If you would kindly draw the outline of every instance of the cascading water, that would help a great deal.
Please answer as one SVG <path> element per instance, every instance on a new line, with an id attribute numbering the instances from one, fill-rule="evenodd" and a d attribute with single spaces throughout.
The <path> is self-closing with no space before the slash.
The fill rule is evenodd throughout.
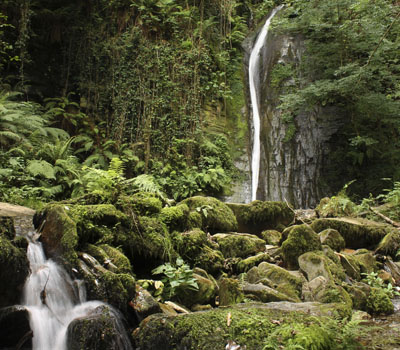
<path id="1" fill-rule="evenodd" d="M 70 322 L 77 318 L 87 316 L 93 313 L 96 308 L 105 304 L 98 301 L 85 302 L 86 294 L 83 285 L 80 281 L 72 281 L 67 272 L 53 261 L 46 259 L 41 243 L 36 240 L 34 231 L 29 231 L 27 238 L 29 242 L 27 254 L 30 264 L 31 274 L 25 284 L 23 296 L 23 303 L 29 311 L 30 317 L 30 325 L 33 332 L 32 346 L 34 350 L 50 350 L 52 349 L 63 350 L 67 349 L 67 329 Z M 127 339 L 121 349 L 132 349 Z M 121 333 L 126 333 L 122 329 Z"/>
<path id="2" fill-rule="evenodd" d="M 260 32 L 251 52 L 249 62 L 249 79 L 250 93 L 253 116 L 253 126 L 254 130 L 253 137 L 252 164 L 252 201 L 256 199 L 259 178 L 260 156 L 260 125 L 259 104 L 257 96 L 257 92 L 259 87 L 259 64 L 260 52 L 266 40 L 270 24 L 272 19 L 275 15 L 284 5 L 275 8 L 267 19 L 263 27 Z"/>

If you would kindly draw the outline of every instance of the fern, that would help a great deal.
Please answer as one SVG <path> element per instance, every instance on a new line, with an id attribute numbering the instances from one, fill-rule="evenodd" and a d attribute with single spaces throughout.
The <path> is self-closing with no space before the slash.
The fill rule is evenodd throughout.
<path id="1" fill-rule="evenodd" d="M 42 160 L 33 160 L 28 163 L 27 171 L 30 173 L 34 176 L 42 176 L 46 178 L 47 179 L 56 179 L 55 174 L 54 168 L 51 164 L 46 161 Z"/>
<path id="2" fill-rule="evenodd" d="M 131 184 L 136 191 L 155 193 L 157 195 L 162 199 L 165 199 L 165 196 L 160 187 L 153 176 L 151 175 L 146 174 L 142 174 L 132 179 L 127 180 L 125 184 Z"/>

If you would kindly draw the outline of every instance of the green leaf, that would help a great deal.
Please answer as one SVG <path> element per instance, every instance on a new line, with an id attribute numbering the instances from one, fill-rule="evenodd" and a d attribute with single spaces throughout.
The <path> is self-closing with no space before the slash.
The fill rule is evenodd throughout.
<path id="1" fill-rule="evenodd" d="M 43 160 L 33 160 L 29 162 L 27 169 L 33 176 L 42 176 L 48 179 L 56 179 L 55 174 L 54 167 L 49 163 Z"/>

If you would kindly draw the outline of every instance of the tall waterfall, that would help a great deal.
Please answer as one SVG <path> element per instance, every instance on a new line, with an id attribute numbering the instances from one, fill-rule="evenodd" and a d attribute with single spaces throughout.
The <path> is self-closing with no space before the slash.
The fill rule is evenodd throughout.
<path id="1" fill-rule="evenodd" d="M 23 297 L 23 303 L 29 311 L 30 317 L 30 325 L 33 332 L 33 338 L 32 340 L 33 350 L 48 350 L 53 349 L 62 350 L 66 350 L 67 346 L 67 329 L 70 322 L 77 318 L 90 315 L 97 307 L 105 304 L 98 301 L 85 302 L 86 296 L 85 290 L 82 284 L 78 281 L 73 281 L 62 267 L 57 264 L 53 261 L 46 258 L 41 243 L 36 240 L 34 231 L 30 231 L 27 235 L 29 242 L 27 254 L 30 264 L 31 274 L 25 283 Z M 124 349 L 130 349 L 131 347 L 128 340 Z"/>
<path id="2" fill-rule="evenodd" d="M 259 102 L 257 97 L 257 93 L 259 86 L 259 64 L 260 52 L 266 40 L 270 24 L 272 19 L 275 15 L 284 5 L 275 8 L 267 19 L 263 27 L 260 32 L 251 52 L 249 62 L 249 79 L 250 93 L 253 116 L 253 124 L 254 132 L 253 137 L 252 164 L 251 168 L 252 170 L 252 201 L 256 199 L 259 178 L 260 156 L 260 127 Z"/>

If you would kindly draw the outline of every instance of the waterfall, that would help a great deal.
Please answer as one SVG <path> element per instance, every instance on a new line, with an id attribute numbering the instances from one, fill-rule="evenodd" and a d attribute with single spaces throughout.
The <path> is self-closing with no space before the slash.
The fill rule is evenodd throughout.
<path id="1" fill-rule="evenodd" d="M 259 87 L 259 64 L 260 52 L 266 40 L 270 24 L 272 19 L 275 15 L 284 5 L 275 8 L 267 19 L 259 34 L 250 54 L 249 65 L 249 79 L 250 93 L 253 116 L 253 126 L 254 130 L 253 137 L 252 164 L 251 168 L 252 170 L 252 201 L 257 199 L 256 198 L 259 177 L 260 157 L 260 125 L 259 104 L 257 96 L 257 91 Z"/>
<path id="2" fill-rule="evenodd" d="M 30 317 L 30 325 L 33 332 L 32 346 L 34 350 L 48 350 L 53 349 L 62 350 L 66 350 L 67 346 L 67 330 L 68 326 L 74 319 L 90 315 L 94 310 L 100 306 L 105 305 L 109 308 L 111 307 L 99 301 L 86 302 L 86 294 L 82 281 L 72 280 L 64 269 L 56 263 L 50 259 L 46 259 L 41 243 L 35 239 L 36 233 L 30 230 L 26 236 L 29 242 L 27 253 L 30 264 L 31 274 L 28 278 L 25 284 L 23 294 L 23 303 L 29 311 Z M 123 348 L 131 348 L 129 345 Z"/>

